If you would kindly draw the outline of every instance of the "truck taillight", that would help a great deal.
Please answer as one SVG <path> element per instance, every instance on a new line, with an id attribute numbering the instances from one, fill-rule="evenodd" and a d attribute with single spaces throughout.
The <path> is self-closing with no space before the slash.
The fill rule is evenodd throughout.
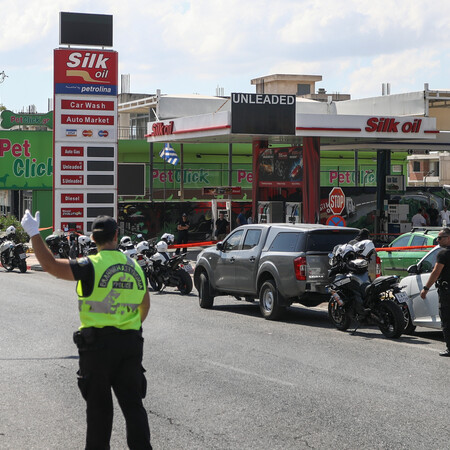
<path id="1" fill-rule="evenodd" d="M 376 278 L 380 277 L 381 275 L 381 260 L 379 256 L 377 254 L 376 259 Z"/>
<path id="2" fill-rule="evenodd" d="M 294 265 L 295 275 L 297 280 L 305 281 L 306 279 L 307 266 L 306 257 L 299 257 L 294 260 Z"/>

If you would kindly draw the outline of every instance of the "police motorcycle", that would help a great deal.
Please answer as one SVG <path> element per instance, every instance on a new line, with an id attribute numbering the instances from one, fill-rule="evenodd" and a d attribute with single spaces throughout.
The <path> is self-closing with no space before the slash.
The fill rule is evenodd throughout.
<path id="1" fill-rule="evenodd" d="M 79 252 L 81 256 L 87 256 L 97 254 L 98 251 L 95 242 L 92 241 L 89 236 L 84 235 L 80 235 L 79 237 L 78 235 L 78 240 Z"/>
<path id="2" fill-rule="evenodd" d="M 15 267 L 19 268 L 21 273 L 25 273 L 27 270 L 26 260 L 27 256 L 23 244 L 14 242 L 14 238 L 16 231 L 15 227 L 11 225 L 6 230 L 0 237 L 0 260 L 3 267 L 8 271 L 12 271 Z"/>
<path id="3" fill-rule="evenodd" d="M 328 313 L 331 321 L 338 330 L 344 331 L 348 329 L 353 320 L 358 324 L 353 332 L 355 332 L 360 324 L 376 325 L 386 338 L 399 338 L 404 331 L 405 323 L 402 311 L 398 304 L 392 301 L 401 291 L 399 284 L 399 279 L 396 275 L 378 277 L 372 283 L 368 274 L 368 261 L 374 249 L 373 241 L 367 240 L 352 245 L 344 244 L 336 246 L 330 255 L 330 264 L 329 277 L 334 279 L 327 287 L 331 295 L 328 306 Z"/>
<path id="4" fill-rule="evenodd" d="M 168 253 L 168 244 L 173 243 L 174 239 L 173 235 L 167 233 L 162 236 L 160 241 L 155 245 L 156 253 L 150 257 L 150 263 L 148 267 L 147 275 L 149 283 L 153 290 L 160 291 L 166 286 L 175 287 L 179 290 L 182 295 L 187 295 L 192 291 L 193 285 L 191 276 L 185 268 L 189 263 L 183 260 L 185 254 L 181 254 L 170 257 Z"/>
<path id="5" fill-rule="evenodd" d="M 96 254 L 97 252 L 97 248 L 95 242 L 92 241 L 89 236 L 84 235 L 80 235 L 77 233 L 71 233 L 69 240 L 70 244 L 69 257 L 72 258 L 83 257 Z"/>
<path id="6" fill-rule="evenodd" d="M 118 249 L 133 259 L 136 259 L 137 255 L 137 251 L 135 246 L 130 236 L 123 236 L 120 241 L 119 244 Z"/>
<path id="7" fill-rule="evenodd" d="M 61 258 L 69 258 L 70 248 L 70 244 L 67 236 L 64 231 L 59 229 L 54 231 L 54 233 L 46 237 L 45 240 L 46 243 L 53 255 L 58 256 Z"/>

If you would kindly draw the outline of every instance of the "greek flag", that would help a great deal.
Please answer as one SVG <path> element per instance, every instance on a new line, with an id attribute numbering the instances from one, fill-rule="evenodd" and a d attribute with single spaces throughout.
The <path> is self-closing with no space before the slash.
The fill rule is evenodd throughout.
<path id="1" fill-rule="evenodd" d="M 159 154 L 160 157 L 166 161 L 171 164 L 176 165 L 178 164 L 179 159 L 174 149 L 173 149 L 169 143 L 166 143 L 164 147 Z"/>

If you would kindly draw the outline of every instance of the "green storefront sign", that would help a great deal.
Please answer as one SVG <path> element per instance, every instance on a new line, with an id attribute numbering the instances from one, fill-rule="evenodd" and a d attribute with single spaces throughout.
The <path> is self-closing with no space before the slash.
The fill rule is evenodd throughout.
<path id="1" fill-rule="evenodd" d="M 183 187 L 195 189 L 210 186 L 228 186 L 228 167 L 226 164 L 214 163 L 202 164 L 190 163 L 183 171 Z M 153 185 L 155 189 L 170 188 L 179 188 L 181 180 L 181 171 L 179 167 L 166 165 L 158 163 L 153 166 Z M 244 189 L 250 189 L 253 177 L 251 164 L 238 164 L 233 165 L 232 180 L 232 185 L 240 187 Z"/>
<path id="2" fill-rule="evenodd" d="M 15 190 L 26 189 L 52 189 L 53 179 L 53 141 L 51 132 L 10 131 L 8 132 L 0 132 L 0 189 L 11 189 Z"/>
<path id="3" fill-rule="evenodd" d="M 15 126 L 21 125 L 34 126 L 44 126 L 50 129 L 54 128 L 53 127 L 53 110 L 45 114 L 32 114 L 14 113 L 8 110 L 4 110 L 1 114 L 1 119 L 0 126 L 4 129 L 9 129 Z"/>

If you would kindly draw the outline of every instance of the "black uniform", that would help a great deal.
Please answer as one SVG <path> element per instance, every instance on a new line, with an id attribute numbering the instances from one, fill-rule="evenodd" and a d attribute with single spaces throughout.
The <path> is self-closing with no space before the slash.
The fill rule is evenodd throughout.
<path id="1" fill-rule="evenodd" d="M 226 218 L 220 219 L 221 218 L 217 219 L 215 224 L 216 226 L 216 235 L 219 241 L 223 240 L 227 234 L 227 230 L 229 226 L 229 222 L 225 219 Z"/>
<path id="2" fill-rule="evenodd" d="M 141 330 L 121 330 L 113 326 L 101 328 L 86 328 L 74 333 L 74 339 L 79 351 L 79 357 L 78 386 L 87 405 L 87 422 L 86 449 L 108 449 L 112 430 L 113 418 L 113 409 L 112 388 L 126 420 L 127 444 L 130 449 L 152 449 L 150 442 L 150 432 L 147 414 L 142 401 L 146 394 L 147 385 L 142 365 L 143 349 L 143 339 Z M 69 261 L 75 279 L 81 281 L 84 295 L 89 295 L 93 292 L 94 270 L 93 265 L 87 257 Z"/>
<path id="3" fill-rule="evenodd" d="M 189 233 L 188 229 L 184 229 L 182 230 L 178 230 L 177 239 L 177 240 L 176 244 L 187 244 L 188 242 L 189 237 Z M 183 220 L 183 218 L 181 218 L 178 223 L 178 225 L 185 226 L 187 225 L 189 228 L 190 224 L 189 220 Z M 177 248 L 175 254 L 180 254 L 181 249 Z M 183 248 L 183 253 L 187 253 L 187 248 Z"/>
<path id="4" fill-rule="evenodd" d="M 437 263 L 444 265 L 437 282 L 439 301 L 439 310 L 442 329 L 447 348 L 450 352 L 450 247 L 447 247 L 439 252 L 437 256 Z"/>

